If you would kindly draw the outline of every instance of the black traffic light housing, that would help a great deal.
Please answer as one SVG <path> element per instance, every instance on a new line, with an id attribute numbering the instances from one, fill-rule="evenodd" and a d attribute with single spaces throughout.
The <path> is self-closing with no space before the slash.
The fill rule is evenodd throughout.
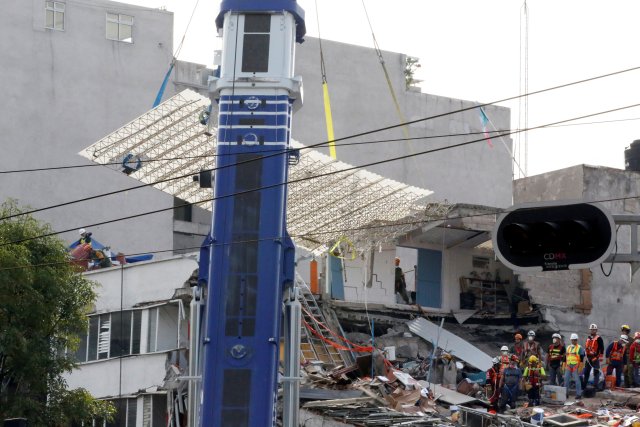
<path id="1" fill-rule="evenodd" d="M 501 215 L 496 224 L 493 234 L 493 244 L 496 254 L 503 264 L 516 271 L 544 271 L 588 268 L 602 263 L 611 252 L 615 243 L 615 233 L 614 222 L 610 214 L 597 204 L 578 202 L 544 202 L 546 203 L 517 205 Z"/>

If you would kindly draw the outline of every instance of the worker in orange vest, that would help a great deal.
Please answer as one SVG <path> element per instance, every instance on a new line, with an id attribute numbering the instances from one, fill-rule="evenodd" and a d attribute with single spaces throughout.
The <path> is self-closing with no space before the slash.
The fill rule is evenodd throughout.
<path id="1" fill-rule="evenodd" d="M 607 367 L 607 376 L 611 375 L 615 369 L 616 382 L 616 386 L 620 387 L 621 383 L 622 371 L 627 362 L 626 353 L 626 347 L 629 341 L 627 335 L 623 334 L 619 339 L 612 342 L 607 348 L 605 353 L 608 366 Z"/>
<path id="2" fill-rule="evenodd" d="M 640 332 L 635 332 L 634 336 L 634 340 L 630 347 L 629 354 L 629 361 L 631 365 L 633 373 L 633 387 L 640 387 Z"/>
<path id="3" fill-rule="evenodd" d="M 521 362 L 523 357 L 524 347 L 522 340 L 523 336 L 519 333 L 514 334 L 514 343 L 511 347 L 510 349 L 511 353 L 517 356 L 518 357 L 520 362 Z"/>
<path id="4" fill-rule="evenodd" d="M 586 341 L 585 346 L 586 357 L 582 383 L 583 389 L 587 386 L 591 372 L 593 369 L 594 381 L 594 387 L 598 388 L 600 376 L 600 365 L 605 349 L 603 339 L 598 334 L 598 326 L 595 324 L 591 324 L 589 328 L 590 334 Z"/>
<path id="5" fill-rule="evenodd" d="M 486 373 L 486 395 L 489 401 L 489 408 L 488 412 L 492 415 L 497 413 L 500 394 L 500 388 L 501 370 L 502 370 L 500 358 L 496 357 L 492 359 L 493 365 Z"/>
<path id="6" fill-rule="evenodd" d="M 500 360 L 500 373 L 502 373 L 506 367 L 508 367 L 510 363 L 511 359 L 509 352 L 509 349 L 506 345 L 501 347 L 501 353 L 499 358 Z"/>
<path id="7" fill-rule="evenodd" d="M 521 366 L 526 366 L 531 355 L 535 355 L 539 361 L 542 357 L 542 352 L 541 345 L 535 339 L 536 333 L 531 329 L 527 334 L 527 341 L 524 342 L 523 347 L 523 352 L 520 362 Z"/>

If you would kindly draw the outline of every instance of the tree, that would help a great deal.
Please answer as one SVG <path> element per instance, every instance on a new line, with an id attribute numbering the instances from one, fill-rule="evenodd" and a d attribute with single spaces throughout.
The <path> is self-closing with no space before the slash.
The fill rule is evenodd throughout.
<path id="1" fill-rule="evenodd" d="M 87 323 L 86 315 L 96 298 L 92 283 L 83 277 L 70 263 L 64 242 L 54 236 L 25 240 L 50 233 L 51 228 L 28 215 L 11 216 L 23 213 L 13 200 L 0 205 L 0 418 L 25 417 L 33 425 L 59 426 L 73 422 L 90 421 L 93 417 L 110 418 L 115 410 L 110 403 L 95 400 L 84 389 L 69 391 L 62 375 L 76 366 L 72 356 L 80 341 L 79 335 L 86 331 Z"/>

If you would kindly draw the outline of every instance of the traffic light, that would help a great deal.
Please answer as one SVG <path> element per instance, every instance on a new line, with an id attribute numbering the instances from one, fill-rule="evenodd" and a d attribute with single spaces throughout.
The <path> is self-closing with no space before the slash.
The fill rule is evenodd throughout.
<path id="1" fill-rule="evenodd" d="M 496 254 L 503 264 L 516 271 L 544 271 L 588 268 L 602 263 L 611 252 L 615 241 L 614 222 L 610 214 L 598 205 L 593 203 L 576 203 L 547 202 L 535 205 L 531 204 L 515 206 L 501 215 L 494 228 L 493 237 L 493 244 Z"/>

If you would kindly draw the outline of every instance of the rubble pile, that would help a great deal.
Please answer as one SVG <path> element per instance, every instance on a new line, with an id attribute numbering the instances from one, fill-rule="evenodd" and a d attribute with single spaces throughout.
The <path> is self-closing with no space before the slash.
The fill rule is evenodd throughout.
<path id="1" fill-rule="evenodd" d="M 374 350 L 368 354 L 356 354 L 355 363 L 349 366 L 334 366 L 318 361 L 309 362 L 303 367 L 300 393 L 301 407 L 319 418 L 337 420 L 336 424 L 327 425 L 384 426 L 468 426 L 472 427 L 542 425 L 559 427 L 599 426 L 606 427 L 640 427 L 640 389 L 620 389 L 598 392 L 595 397 L 568 401 L 563 387 L 544 386 L 541 406 L 529 407 L 525 391 L 521 393 L 516 406 L 498 414 L 488 412 L 489 403 L 485 387 L 486 372 L 478 367 L 486 355 L 477 349 L 478 357 L 462 359 L 455 350 L 448 347 L 451 342 L 437 344 L 410 332 L 417 329 L 408 325 L 404 328 L 395 327 L 382 336 L 375 337 Z M 360 333 L 351 333 L 347 335 L 348 341 L 371 346 L 371 336 Z M 461 347 L 459 354 L 465 354 Z M 562 388 L 562 393 L 555 392 Z"/>

